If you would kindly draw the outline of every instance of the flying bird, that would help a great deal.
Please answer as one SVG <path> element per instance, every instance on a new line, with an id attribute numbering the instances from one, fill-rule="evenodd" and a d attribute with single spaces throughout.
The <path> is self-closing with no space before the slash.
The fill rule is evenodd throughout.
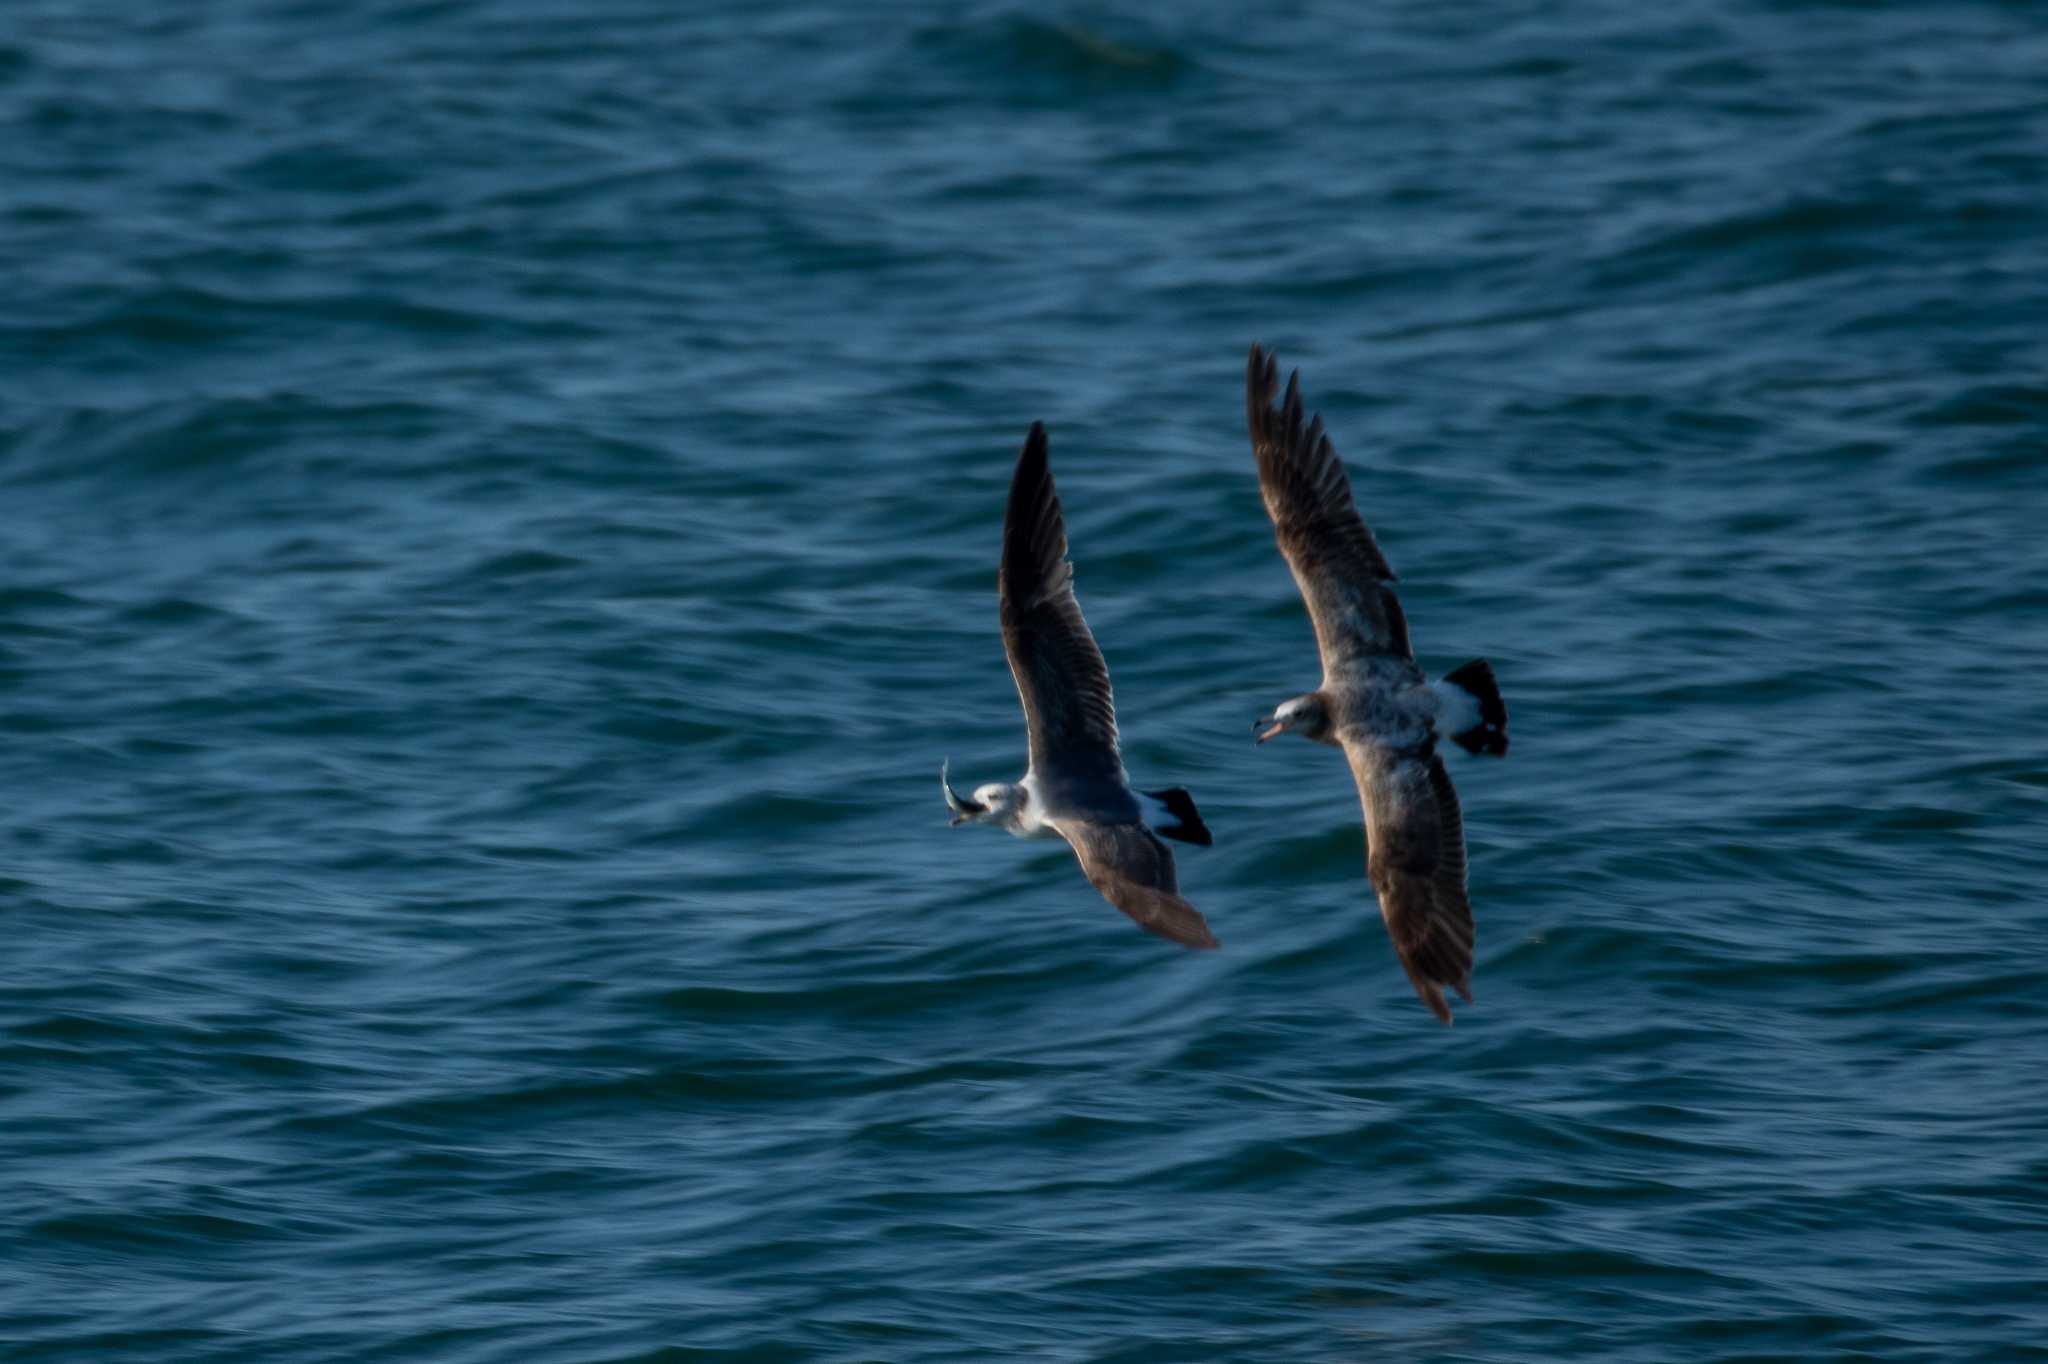
<path id="1" fill-rule="evenodd" d="M 1049 469 L 1047 439 L 1042 423 L 1033 423 L 1017 462 L 1007 502 L 999 574 L 999 615 L 1005 649 L 1027 723 L 1028 767 L 1020 782 L 984 784 L 965 800 L 949 784 L 949 764 L 942 766 L 942 790 L 953 815 L 950 824 L 986 823 L 1021 837 L 1064 837 L 1088 879 L 1109 902 L 1148 931 L 1194 949 L 1219 946 L 1203 917 L 1179 892 L 1173 856 L 1161 837 L 1207 846 L 1213 841 L 1187 791 L 1178 788 L 1144 793 L 1132 791 L 1121 758 L 1108 669 L 1074 595 L 1063 514 Z"/>
<path id="2" fill-rule="evenodd" d="M 1305 423 L 1297 370 L 1277 403 L 1277 361 L 1254 344 L 1248 364 L 1247 408 L 1263 501 L 1314 626 L 1323 672 L 1319 689 L 1284 702 L 1254 725 L 1261 743 L 1287 731 L 1343 750 L 1360 794 L 1367 842 L 1367 871 L 1396 952 L 1418 995 L 1444 1025 L 1453 1021 L 1443 990 L 1454 989 L 1469 1005 L 1474 938 L 1460 806 L 1437 744 L 1445 736 L 1469 752 L 1501 756 L 1508 750 L 1507 712 L 1489 663 L 1474 659 L 1431 684 L 1415 662 L 1393 572 L 1354 505 L 1349 479 L 1317 415 Z"/>

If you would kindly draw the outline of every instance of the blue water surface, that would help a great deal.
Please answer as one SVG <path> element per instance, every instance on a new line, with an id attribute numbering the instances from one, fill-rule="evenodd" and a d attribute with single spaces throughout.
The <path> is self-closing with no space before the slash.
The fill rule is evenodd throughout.
<path id="1" fill-rule="evenodd" d="M 207 6 L 13 0 L 0 26 L 0 1191 L 0 1353 L 24 1363 L 680 1364 L 684 1361 L 2048 1360 L 2048 555 L 2048 15 L 2026 3 L 1731 0 L 1222 5 L 600 0 L 225 0 Z M 1250 745 L 1249 720 L 1317 680 L 1311 632 L 1263 513 L 1243 424 L 1242 364 L 1254 339 L 1301 367 L 1390 560 L 1426 667 L 1489 656 L 1514 713 L 1511 757 L 1457 762 L 1479 935 L 1474 1004 L 1440 1029 L 1402 979 L 1364 878 L 1357 799 L 1342 761 L 1305 743 Z M 934 778 L 1014 779 L 1024 738 L 995 623 L 994 564 L 1011 460 L 1030 421 L 1047 421 L 1084 604 L 1111 666 L 1133 776 L 1193 789 L 1218 842 L 1179 861 L 1224 950 L 1189 954 L 1133 930 L 1053 845 L 946 827 Z"/>

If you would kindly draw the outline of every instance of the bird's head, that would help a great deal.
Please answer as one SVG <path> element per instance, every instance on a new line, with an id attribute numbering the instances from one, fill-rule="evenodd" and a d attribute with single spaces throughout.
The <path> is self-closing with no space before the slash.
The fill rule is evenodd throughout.
<path id="1" fill-rule="evenodd" d="M 1253 729 L 1263 731 L 1257 734 L 1256 742 L 1262 743 L 1285 732 L 1296 732 L 1309 739 L 1320 740 L 1326 736 L 1328 725 L 1327 707 L 1320 693 L 1311 693 L 1282 702 L 1272 714 L 1253 721 Z"/>
<path id="2" fill-rule="evenodd" d="M 942 791 L 949 809 L 953 812 L 949 824 L 953 826 L 974 822 L 1001 822 L 1022 803 L 1022 789 L 1014 784 L 988 783 L 976 788 L 971 798 L 963 798 L 949 785 L 949 762 L 942 766 Z"/>
<path id="3" fill-rule="evenodd" d="M 975 789 L 973 800 L 987 809 L 984 818 L 999 819 L 1012 812 L 1020 803 L 1020 789 L 1013 784 L 987 783 Z"/>

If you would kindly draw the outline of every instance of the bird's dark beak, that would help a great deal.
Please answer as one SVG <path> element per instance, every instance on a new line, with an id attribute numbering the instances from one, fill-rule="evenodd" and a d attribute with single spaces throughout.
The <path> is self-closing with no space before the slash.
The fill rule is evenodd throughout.
<path id="1" fill-rule="evenodd" d="M 1267 716 L 1253 721 L 1253 727 L 1255 731 L 1261 726 L 1271 726 L 1256 736 L 1255 742 L 1261 744 L 1287 730 L 1287 724 L 1272 716 Z"/>

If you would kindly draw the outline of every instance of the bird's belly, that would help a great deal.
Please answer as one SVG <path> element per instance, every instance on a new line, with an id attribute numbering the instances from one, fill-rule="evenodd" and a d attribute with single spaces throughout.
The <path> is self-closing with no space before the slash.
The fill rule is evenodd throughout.
<path id="1" fill-rule="evenodd" d="M 1080 780 L 1049 778 L 1035 773 L 1026 778 L 1032 792 L 1026 811 L 1040 821 L 1055 823 L 1066 817 L 1098 823 L 1123 823 L 1139 821 L 1143 815 L 1139 802 L 1123 780 Z"/>
<path id="2" fill-rule="evenodd" d="M 1398 690 L 1378 690 L 1353 699 L 1345 708 L 1344 719 L 1332 730 L 1347 731 L 1374 746 L 1400 750 L 1417 747 L 1434 740 L 1439 700 L 1426 685 Z"/>

